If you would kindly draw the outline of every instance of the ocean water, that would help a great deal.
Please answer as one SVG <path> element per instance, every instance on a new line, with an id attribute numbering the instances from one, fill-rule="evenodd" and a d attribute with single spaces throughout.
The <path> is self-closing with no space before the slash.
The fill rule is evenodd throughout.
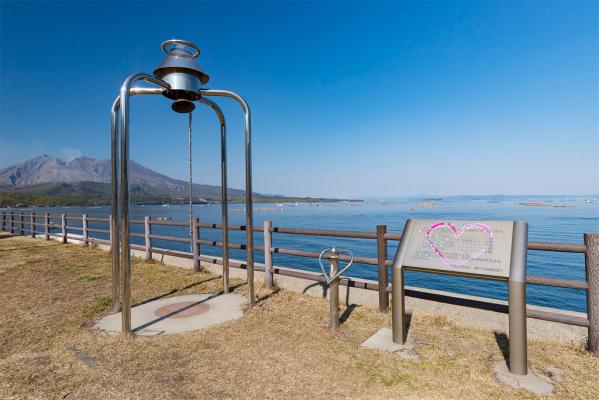
<path id="1" fill-rule="evenodd" d="M 374 232 L 377 224 L 386 224 L 389 232 L 401 232 L 407 219 L 518 220 L 529 223 L 529 240 L 571 243 L 582 243 L 584 232 L 599 232 L 599 201 L 585 202 L 583 198 L 559 198 L 546 197 L 535 199 L 501 197 L 487 198 L 456 197 L 433 202 L 432 207 L 419 207 L 418 204 L 431 202 L 415 199 L 380 201 L 366 201 L 362 203 L 332 203 L 277 205 L 273 204 L 255 204 L 254 224 L 261 227 L 264 220 L 271 220 L 274 226 L 299 228 L 328 229 Z M 501 282 L 406 271 L 407 285 L 500 299 L 507 299 L 507 285 Z M 355 256 L 376 257 L 376 241 L 372 239 L 349 239 L 273 233 L 273 246 L 317 252 L 333 246 L 350 250 Z M 569 279 L 585 279 L 584 254 L 528 251 L 528 274 Z M 584 312 L 586 308 L 586 293 L 582 290 L 558 288 L 535 285 L 527 285 L 527 302 L 531 304 Z M 132 219 L 143 219 L 143 216 L 168 217 L 175 221 L 188 221 L 188 206 L 133 206 L 130 213 Z M 305 270 L 319 271 L 318 260 L 278 254 L 273 254 L 273 264 Z M 194 205 L 194 215 L 203 222 L 220 224 L 220 205 Z M 108 216 L 110 207 L 70 207 L 46 209 L 51 213 L 65 212 L 76 216 L 85 212 L 90 216 Z M 376 266 L 356 264 L 344 275 L 377 280 Z M 153 233 L 161 235 L 189 237 L 189 227 L 153 226 Z M 229 224 L 245 225 L 245 213 L 242 205 L 230 205 Z M 189 251 L 189 244 L 154 240 L 153 246 Z M 220 241 L 220 230 L 201 229 L 201 238 Z M 230 242 L 245 243 L 245 231 L 230 231 Z M 201 246 L 202 254 L 221 255 L 221 249 L 212 246 Z M 388 258 L 393 258 L 398 246 L 398 241 L 389 241 Z M 230 249 L 231 258 L 245 259 L 245 250 Z M 143 233 L 143 225 L 132 225 L 131 232 Z M 262 233 L 255 233 L 255 244 L 263 245 Z M 545 206 L 523 206 L 521 202 L 539 202 Z M 106 228 L 106 224 L 90 222 L 90 227 Z M 131 238 L 132 243 L 143 244 L 142 238 Z M 255 253 L 256 261 L 263 262 L 263 254 Z M 94 234 L 92 236 L 106 238 L 105 234 Z M 35 209 L 39 214 L 47 210 Z"/>

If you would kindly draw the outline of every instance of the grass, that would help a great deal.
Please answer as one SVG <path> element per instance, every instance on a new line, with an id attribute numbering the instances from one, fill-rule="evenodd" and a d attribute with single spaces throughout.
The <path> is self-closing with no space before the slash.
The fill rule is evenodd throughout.
<path id="1" fill-rule="evenodd" d="M 244 318 L 203 331 L 169 336 L 135 337 L 114 336 L 89 329 L 95 319 L 110 312 L 110 255 L 100 250 L 18 237 L 0 236 L 0 298 L 2 305 L 0 316 L 0 398 L 21 398 L 60 399 L 90 398 L 167 399 L 171 398 L 242 399 L 284 398 L 291 399 L 321 398 L 334 399 L 419 398 L 524 399 L 541 397 L 499 384 L 490 371 L 492 363 L 504 360 L 496 336 L 490 331 L 462 327 L 441 316 L 414 315 L 409 332 L 417 339 L 417 351 L 421 359 L 419 363 L 404 360 L 392 354 L 361 348 L 359 344 L 382 327 L 390 326 L 390 316 L 368 307 L 357 306 L 335 335 L 327 329 L 328 301 L 281 290 L 274 293 L 261 286 L 256 287 L 261 300 L 255 307 L 247 309 Z M 548 374 L 553 366 L 562 369 L 562 382 L 555 385 L 554 398 L 583 399 L 599 398 L 599 360 L 578 346 L 531 340 L 529 344 L 529 365 Z M 220 292 L 222 288 L 219 276 L 135 260 L 132 266 L 134 302 L 138 302 L 161 295 Z M 237 292 L 244 293 L 243 281 L 232 280 Z M 97 365 L 90 367 L 83 359 L 92 358 Z"/>

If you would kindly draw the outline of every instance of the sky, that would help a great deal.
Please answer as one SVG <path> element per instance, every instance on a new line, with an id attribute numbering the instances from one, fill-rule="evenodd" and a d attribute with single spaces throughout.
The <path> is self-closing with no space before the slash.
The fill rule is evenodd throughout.
<path id="1" fill-rule="evenodd" d="M 200 2 L 0 2 L 0 168 L 46 153 L 68 160 L 78 156 L 105 158 L 110 156 L 110 108 L 125 77 L 134 72 L 151 72 L 163 59 L 160 42 L 174 37 L 196 43 L 203 52 L 198 59 L 211 78 L 206 87 L 233 90 L 248 102 L 252 111 L 254 190 L 261 193 L 307 196 L 352 197 L 387 197 L 426 194 L 599 194 L 599 2 L 279 2 L 208 3 Z M 170 111 L 170 101 L 160 96 L 139 96 L 131 100 L 131 158 L 152 169 L 176 178 L 187 179 L 187 116 Z M 204 106 L 194 111 L 194 180 L 200 183 L 219 184 L 219 127 L 214 113 Z M 227 117 L 230 187 L 244 188 L 243 117 L 239 105 L 228 99 L 217 99 Z"/>

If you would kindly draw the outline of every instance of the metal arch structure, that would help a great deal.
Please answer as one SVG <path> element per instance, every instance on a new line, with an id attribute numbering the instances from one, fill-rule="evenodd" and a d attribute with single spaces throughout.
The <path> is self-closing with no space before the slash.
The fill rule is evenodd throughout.
<path id="1" fill-rule="evenodd" d="M 244 115 L 245 137 L 245 168 L 246 176 L 245 183 L 247 274 L 247 292 L 249 305 L 255 304 L 254 285 L 252 177 L 251 172 L 251 116 L 248 104 L 242 97 L 232 91 L 212 89 L 187 90 L 189 69 L 181 68 L 176 74 L 175 86 L 183 86 L 183 90 L 178 87 L 174 87 L 167 81 L 145 73 L 136 73 L 127 77 L 121 87 L 119 95 L 112 104 L 111 123 L 112 209 L 111 217 L 112 243 L 112 302 L 114 311 L 122 311 L 122 333 L 131 333 L 131 277 L 129 227 L 129 193 L 128 176 L 129 154 L 129 97 L 139 95 L 153 95 L 160 94 L 176 100 L 172 107 L 176 112 L 185 112 L 176 109 L 176 104 L 196 101 L 213 109 L 219 119 L 221 146 L 221 205 L 223 282 L 224 292 L 229 293 L 228 217 L 226 127 L 224 115 L 218 104 L 204 97 L 228 97 L 240 104 Z M 144 81 L 155 85 L 155 87 L 134 87 L 135 82 Z M 167 42 L 181 43 L 187 47 L 190 43 L 176 40 Z M 200 75 L 203 84 L 207 80 L 207 75 Z M 199 56 L 199 49 L 192 45 L 197 52 L 192 58 Z M 187 111 L 189 106 L 184 106 Z"/>
<path id="2" fill-rule="evenodd" d="M 222 238 L 223 245 L 222 249 L 223 275 L 223 283 L 224 293 L 229 293 L 230 289 L 229 284 L 229 264 L 228 241 L 228 194 L 227 171 L 227 151 L 226 128 L 226 124 L 223 112 L 217 104 L 210 100 L 201 97 L 198 101 L 212 108 L 215 112 L 219 120 L 221 133 L 221 216 Z M 252 287 L 253 285 L 253 262 L 252 264 Z M 253 295 L 249 302 L 253 304 Z M 254 222 L 250 219 L 250 224 Z M 253 249 L 253 240 L 252 247 Z M 251 171 L 251 163 L 250 168 Z"/>

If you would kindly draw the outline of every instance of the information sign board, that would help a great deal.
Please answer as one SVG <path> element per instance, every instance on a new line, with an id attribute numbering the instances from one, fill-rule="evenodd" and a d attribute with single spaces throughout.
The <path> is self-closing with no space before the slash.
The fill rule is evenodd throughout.
<path id="1" fill-rule="evenodd" d="M 526 277 L 528 230 L 527 224 L 521 221 L 467 221 L 445 220 L 409 220 L 406 223 L 399 246 L 393 262 L 392 273 L 392 285 L 393 301 L 392 306 L 393 342 L 404 345 L 407 335 L 405 308 L 405 286 L 404 269 L 411 269 L 476 277 L 486 279 L 504 279 L 508 281 L 509 339 L 509 367 L 511 372 L 520 375 L 527 375 L 526 294 Z"/>
<path id="2" fill-rule="evenodd" d="M 410 267 L 467 274 L 491 276 L 509 278 L 513 228 L 513 221 L 467 221 L 445 220 L 415 220 L 409 236 L 401 239 L 407 241 L 406 252 L 402 263 L 404 267 Z"/>

